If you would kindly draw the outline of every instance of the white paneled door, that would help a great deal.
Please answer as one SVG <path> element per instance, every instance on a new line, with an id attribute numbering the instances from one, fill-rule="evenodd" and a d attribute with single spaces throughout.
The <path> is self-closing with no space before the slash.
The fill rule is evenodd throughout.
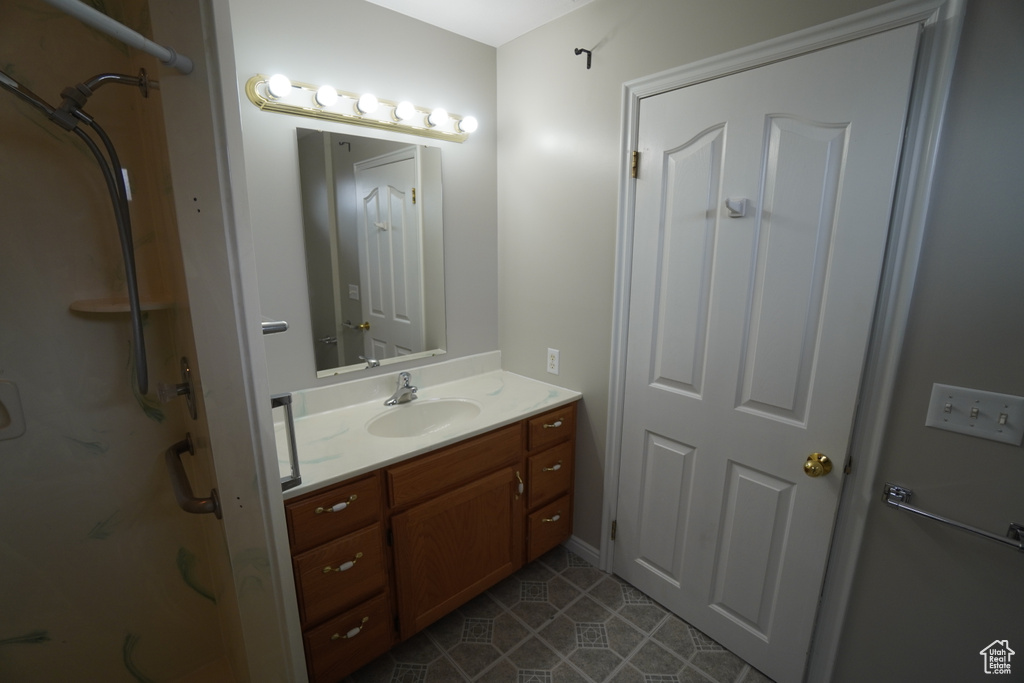
<path id="1" fill-rule="evenodd" d="M 424 350 L 422 227 L 419 215 L 414 206 L 416 163 L 414 147 L 398 153 L 355 164 L 356 194 L 359 199 L 358 234 L 363 317 L 371 326 L 364 334 L 364 353 L 369 358 L 382 359 L 405 355 Z"/>
<path id="2" fill-rule="evenodd" d="M 780 683 L 800 680 L 803 674 L 827 558 L 882 267 L 917 46 L 918 27 L 912 25 L 644 99 L 639 114 L 640 169 L 637 180 L 614 571 Z M 811 477 L 804 469 L 811 453 L 824 453 L 835 463 L 831 473 Z"/>

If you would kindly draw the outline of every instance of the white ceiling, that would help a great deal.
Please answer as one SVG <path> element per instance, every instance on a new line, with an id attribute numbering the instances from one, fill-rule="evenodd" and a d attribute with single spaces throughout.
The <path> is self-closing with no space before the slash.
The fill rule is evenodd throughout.
<path id="1" fill-rule="evenodd" d="M 583 6 L 592 0 L 367 0 L 370 2 L 486 44 L 497 47 L 548 22 Z"/>

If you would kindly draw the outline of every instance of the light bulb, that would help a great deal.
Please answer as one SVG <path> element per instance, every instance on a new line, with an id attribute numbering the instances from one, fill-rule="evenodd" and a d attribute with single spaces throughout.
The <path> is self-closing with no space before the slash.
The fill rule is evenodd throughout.
<path id="1" fill-rule="evenodd" d="M 371 114 L 378 108 L 379 102 L 375 95 L 367 93 L 360 96 L 356 104 L 357 111 L 361 114 Z"/>
<path id="2" fill-rule="evenodd" d="M 472 116 L 467 116 L 456 123 L 457 127 L 460 132 L 470 134 L 474 132 L 478 129 L 478 122 L 476 118 Z"/>
<path id="3" fill-rule="evenodd" d="M 322 85 L 317 91 L 315 95 L 315 100 L 320 106 L 327 107 L 334 105 L 338 99 L 338 94 L 336 89 L 328 85 Z"/>
<path id="4" fill-rule="evenodd" d="M 291 81 L 285 76 L 281 74 L 276 74 L 270 77 L 267 85 L 269 93 L 273 99 L 281 99 L 286 97 L 290 94 L 292 87 Z"/>
<path id="5" fill-rule="evenodd" d="M 437 108 L 432 111 L 428 117 L 428 124 L 433 127 L 443 126 L 450 119 L 447 111 L 441 108 Z"/>
<path id="6" fill-rule="evenodd" d="M 394 113 L 395 118 L 400 121 L 409 121 L 416 113 L 416 108 L 410 101 L 402 101 L 396 106 Z"/>

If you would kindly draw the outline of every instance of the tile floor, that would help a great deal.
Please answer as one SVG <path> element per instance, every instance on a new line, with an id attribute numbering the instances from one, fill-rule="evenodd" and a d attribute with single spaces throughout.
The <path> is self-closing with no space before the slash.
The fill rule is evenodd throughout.
<path id="1" fill-rule="evenodd" d="M 560 546 L 344 680 L 350 683 L 771 683 L 770 679 L 621 580 L 594 567 Z"/>

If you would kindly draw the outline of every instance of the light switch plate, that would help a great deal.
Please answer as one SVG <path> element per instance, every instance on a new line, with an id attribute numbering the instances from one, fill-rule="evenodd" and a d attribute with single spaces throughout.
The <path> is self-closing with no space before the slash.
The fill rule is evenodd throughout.
<path id="1" fill-rule="evenodd" d="M 1001 394 L 980 390 L 937 384 L 933 384 L 925 425 L 927 426 L 1019 446 L 1024 438 L 1024 397 Z"/>

